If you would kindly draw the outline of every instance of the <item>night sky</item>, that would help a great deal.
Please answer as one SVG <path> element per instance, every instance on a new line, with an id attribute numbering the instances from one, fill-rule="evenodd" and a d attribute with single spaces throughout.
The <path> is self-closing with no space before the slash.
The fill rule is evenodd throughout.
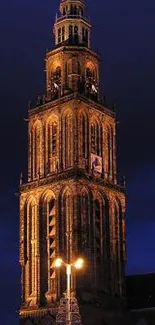
<path id="1" fill-rule="evenodd" d="M 127 237 L 128 261 L 126 270 L 127 274 L 155 272 L 155 184 L 155 148 L 154 143 L 155 103 L 155 0 L 133 0 L 127 1 L 105 0 L 87 0 L 88 14 L 91 18 L 92 27 L 92 48 L 99 51 L 101 58 L 101 87 L 111 103 L 115 101 L 117 105 L 118 158 L 118 171 L 120 175 L 126 174 L 127 188 Z M 39 0 L 35 1 L 25 0 L 1 0 L 0 5 L 0 103 L 1 107 L 0 112 L 0 144 L 1 154 L 0 165 L 1 179 L 0 183 L 1 207 L 0 228 L 1 232 L 0 241 L 0 255 L 1 259 L 0 272 L 0 324 L 11 325 L 18 325 L 18 316 L 16 312 L 19 308 L 20 292 L 20 270 L 18 262 L 18 230 L 19 217 L 18 198 L 15 194 L 18 190 L 19 176 L 21 171 L 24 171 L 26 180 L 27 166 L 27 123 L 23 120 L 27 115 L 27 108 L 29 99 L 35 99 L 37 95 L 44 93 L 45 83 L 44 60 L 46 50 L 52 48 L 53 44 L 52 34 L 54 18 L 59 5 L 59 0 Z"/>

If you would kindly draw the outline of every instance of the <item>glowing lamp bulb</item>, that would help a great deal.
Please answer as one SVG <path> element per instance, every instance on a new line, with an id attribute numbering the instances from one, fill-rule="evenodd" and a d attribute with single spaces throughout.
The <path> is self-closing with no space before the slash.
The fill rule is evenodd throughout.
<path id="1" fill-rule="evenodd" d="M 76 262 L 75 261 L 74 265 L 76 269 L 81 269 L 83 267 L 84 261 L 82 258 L 78 258 Z"/>
<path id="2" fill-rule="evenodd" d="M 57 258 L 55 261 L 55 267 L 57 268 L 61 267 L 61 266 L 63 262 L 61 258 Z"/>

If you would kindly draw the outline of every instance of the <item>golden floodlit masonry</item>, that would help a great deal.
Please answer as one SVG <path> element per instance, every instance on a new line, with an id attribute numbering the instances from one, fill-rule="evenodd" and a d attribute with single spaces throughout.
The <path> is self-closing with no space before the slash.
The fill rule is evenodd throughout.
<path id="1" fill-rule="evenodd" d="M 26 184 L 21 182 L 20 189 L 20 245 L 21 287 L 22 297 L 20 313 L 20 325 L 27 325 L 39 324 L 44 325 L 54 324 L 54 318 L 56 307 L 66 288 L 65 270 L 56 270 L 54 266 L 55 257 L 60 256 L 67 261 L 72 261 L 80 255 L 85 259 L 85 268 L 72 278 L 72 290 L 97 292 L 101 290 L 108 294 L 123 297 L 124 293 L 124 272 L 126 260 L 125 205 L 125 197 L 124 188 L 118 185 L 116 166 L 116 118 L 114 110 L 108 108 L 105 101 L 99 99 L 99 56 L 90 48 L 90 39 L 91 25 L 85 14 L 85 5 L 84 0 L 62 0 L 60 4 L 60 15 L 56 17 L 54 26 L 55 44 L 54 49 L 46 54 L 46 95 L 38 97 L 36 107 L 30 106 L 28 113 L 28 180 Z"/>

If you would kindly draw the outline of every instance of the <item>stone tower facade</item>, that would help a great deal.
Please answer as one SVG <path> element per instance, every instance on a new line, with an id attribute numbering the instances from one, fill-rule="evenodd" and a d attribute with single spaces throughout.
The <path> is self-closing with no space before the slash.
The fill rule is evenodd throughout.
<path id="1" fill-rule="evenodd" d="M 85 15 L 85 5 L 84 0 L 62 0 L 60 4 L 60 15 L 56 17 L 54 26 L 55 48 L 46 54 L 46 94 L 38 98 L 36 107 L 29 107 L 28 116 L 28 180 L 26 184 L 21 183 L 20 188 L 20 252 L 22 299 L 20 313 L 20 324 L 25 325 L 39 324 L 44 325 L 51 324 L 55 309 L 56 303 L 61 297 L 66 287 L 64 270 L 56 271 L 54 263 L 56 257 L 60 256 L 65 260 L 71 262 L 81 254 L 85 259 L 85 268 L 76 277 L 74 273 L 72 280 L 72 290 L 82 290 L 103 291 L 111 295 L 116 294 L 122 298 L 124 291 L 124 270 L 126 258 L 125 219 L 125 195 L 123 187 L 118 185 L 116 167 L 116 113 L 100 100 L 99 91 L 99 56 L 90 48 L 90 39 L 91 25 Z"/>

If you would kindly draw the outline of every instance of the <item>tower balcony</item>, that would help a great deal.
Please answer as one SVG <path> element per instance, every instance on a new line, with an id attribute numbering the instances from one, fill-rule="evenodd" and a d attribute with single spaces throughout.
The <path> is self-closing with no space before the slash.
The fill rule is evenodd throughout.
<path id="1" fill-rule="evenodd" d="M 101 177 L 99 177 L 91 172 L 92 171 L 86 172 L 84 169 L 77 167 L 74 166 L 69 169 L 51 173 L 42 177 L 40 177 L 37 179 L 32 180 L 28 181 L 23 177 L 21 182 L 20 183 L 19 192 L 21 193 L 25 191 L 33 189 L 40 186 L 44 186 L 53 183 L 57 183 L 58 181 L 62 181 L 68 179 L 73 179 L 77 181 L 80 179 L 82 179 L 89 183 L 91 182 L 95 184 L 109 188 L 120 192 L 125 193 L 126 191 L 126 186 L 124 177 L 117 175 L 117 183 L 116 183 L 108 178 L 107 177 L 106 173 L 103 173 Z"/>
<path id="2" fill-rule="evenodd" d="M 57 94 L 50 93 L 37 96 L 36 99 L 35 99 L 31 101 L 30 99 L 28 106 L 28 110 L 32 112 L 32 111 L 37 109 L 42 110 L 46 109 L 47 105 L 51 105 L 54 106 L 58 104 L 56 103 L 61 103 L 74 99 L 81 99 L 85 102 L 90 103 L 96 106 L 96 108 L 100 110 L 101 111 L 105 111 L 111 115 L 115 115 L 116 109 L 115 105 L 114 103 L 111 107 L 109 104 L 107 100 L 106 96 L 99 98 L 90 94 L 88 94 L 78 91 L 80 92 L 75 92 L 71 90 L 67 90 L 69 91 L 66 91 L 62 94 L 59 93 Z"/>
<path id="3" fill-rule="evenodd" d="M 86 17 L 85 16 L 81 16 L 81 15 L 77 13 L 77 14 L 66 13 L 65 15 L 58 17 L 56 17 L 55 22 L 56 23 L 61 22 L 61 21 L 70 19 L 71 20 L 75 19 L 82 20 L 87 23 L 90 24 L 90 20 Z"/>

